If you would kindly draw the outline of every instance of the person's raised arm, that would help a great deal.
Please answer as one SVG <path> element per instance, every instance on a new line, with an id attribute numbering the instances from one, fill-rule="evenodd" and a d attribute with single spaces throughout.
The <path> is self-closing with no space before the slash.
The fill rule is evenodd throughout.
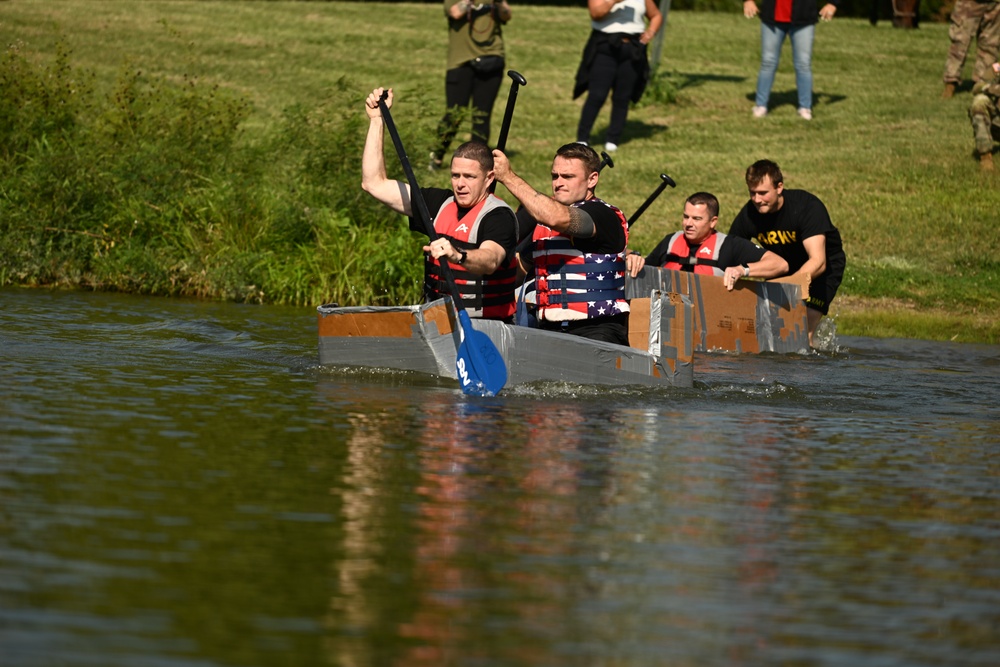
<path id="1" fill-rule="evenodd" d="M 494 150 L 494 172 L 497 180 L 505 186 L 535 220 L 560 233 L 571 237 L 590 238 L 596 234 L 596 226 L 592 218 L 585 212 L 576 207 L 567 206 L 536 190 L 513 171 L 505 154 L 499 150 Z"/>
<path id="2" fill-rule="evenodd" d="M 362 157 L 362 188 L 376 199 L 397 212 L 407 215 L 413 215 L 408 184 L 387 178 L 384 156 L 384 123 L 379 106 L 379 101 L 385 89 L 377 87 L 365 100 L 365 110 L 369 120 L 369 127 Z M 385 102 L 387 107 L 392 107 L 393 91 L 389 88 Z"/>

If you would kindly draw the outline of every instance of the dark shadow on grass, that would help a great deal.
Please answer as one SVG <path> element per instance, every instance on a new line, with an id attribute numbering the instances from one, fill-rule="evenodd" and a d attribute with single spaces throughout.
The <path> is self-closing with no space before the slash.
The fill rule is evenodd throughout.
<path id="1" fill-rule="evenodd" d="M 678 91 L 690 88 L 700 87 L 708 83 L 720 82 L 731 83 L 739 83 L 747 80 L 746 76 L 718 75 L 699 73 L 686 73 L 673 72 L 664 74 L 673 82 Z"/>
<path id="2" fill-rule="evenodd" d="M 772 91 L 768 104 L 768 110 L 772 111 L 782 106 L 790 106 L 793 110 L 798 108 L 798 96 L 796 90 L 793 88 L 785 91 Z M 815 108 L 820 105 L 827 106 L 841 102 L 846 99 L 845 95 L 822 93 L 824 92 L 813 91 L 812 107 Z M 755 103 L 755 93 L 751 92 L 746 95 L 746 99 L 752 103 Z"/>
<path id="3" fill-rule="evenodd" d="M 975 83 L 972 79 L 966 79 L 955 85 L 956 87 L 954 93 L 955 95 L 967 92 L 971 93 Z"/>
<path id="4" fill-rule="evenodd" d="M 649 124 L 642 121 L 627 120 L 619 146 L 627 145 L 629 142 L 647 139 L 669 130 L 669 126 Z M 592 139 L 591 144 L 599 153 L 605 141 L 605 134 L 607 130 L 607 124 L 605 123 L 598 132 L 592 133 Z"/>

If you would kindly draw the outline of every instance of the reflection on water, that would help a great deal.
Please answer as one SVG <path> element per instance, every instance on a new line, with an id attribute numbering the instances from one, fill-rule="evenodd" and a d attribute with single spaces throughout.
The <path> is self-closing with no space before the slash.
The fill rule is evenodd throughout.
<path id="1" fill-rule="evenodd" d="M 446 382 L 399 373 L 317 368 L 315 317 L 311 311 L 78 293 L 0 290 L 0 619 L 0 663 L 20 666 L 65 665 L 991 665 L 1000 664 L 1000 354 L 996 347 L 843 338 L 838 352 L 807 355 L 698 356 L 693 390 L 530 385 L 491 399 L 471 399 Z"/>

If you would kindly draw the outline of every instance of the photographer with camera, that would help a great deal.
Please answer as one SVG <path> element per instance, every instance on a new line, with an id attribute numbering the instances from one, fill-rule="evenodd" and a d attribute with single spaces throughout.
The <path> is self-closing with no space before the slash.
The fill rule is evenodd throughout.
<path id="1" fill-rule="evenodd" d="M 441 168 L 444 156 L 457 133 L 462 109 L 472 108 L 472 140 L 489 145 L 491 113 L 504 75 L 505 52 L 501 26 L 511 19 L 511 10 L 506 0 L 495 3 L 475 4 L 467 0 L 444 0 L 444 9 L 448 22 L 449 35 L 446 80 L 446 111 L 438 127 L 439 142 L 431 154 L 431 169 Z"/>

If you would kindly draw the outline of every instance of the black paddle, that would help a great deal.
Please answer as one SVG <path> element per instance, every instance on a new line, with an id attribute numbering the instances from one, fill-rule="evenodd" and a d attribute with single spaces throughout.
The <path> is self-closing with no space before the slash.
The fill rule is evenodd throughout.
<path id="1" fill-rule="evenodd" d="M 513 70 L 508 70 L 507 74 L 512 80 L 496 148 L 501 151 L 505 150 L 508 135 L 519 87 L 527 84 L 525 78 L 519 73 Z M 495 179 L 490 186 L 490 193 L 495 192 L 497 182 Z"/>
<path id="2" fill-rule="evenodd" d="M 646 210 L 656 198 L 660 195 L 667 185 L 671 187 L 675 188 L 676 184 L 672 178 L 665 174 L 660 173 L 661 182 L 656 189 L 633 214 L 628 220 L 628 226 L 631 227 L 635 222 Z"/>
<path id="3" fill-rule="evenodd" d="M 438 260 L 441 272 L 449 286 L 453 302 L 458 314 L 461 338 L 456 361 L 457 374 L 462 391 L 467 395 L 493 396 L 502 390 L 507 380 L 507 370 L 502 357 L 489 336 L 473 328 L 471 320 L 465 309 L 447 259 L 443 257 Z M 415 204 L 416 212 L 424 225 L 431 242 L 439 238 L 407 155 L 385 101 L 388 92 L 384 92 L 379 101 L 379 107 L 410 186 L 411 201 Z"/>
<path id="4" fill-rule="evenodd" d="M 508 70 L 507 74 L 512 80 L 506 104 L 505 111 L 496 148 L 502 151 L 505 150 L 508 135 L 519 87 L 527 85 L 527 82 L 521 74 L 513 70 Z"/>
<path id="5" fill-rule="evenodd" d="M 602 160 L 600 163 L 597 171 L 601 172 L 605 166 L 610 166 L 608 167 L 614 168 L 614 162 L 610 155 L 606 152 L 601 152 Z"/>

